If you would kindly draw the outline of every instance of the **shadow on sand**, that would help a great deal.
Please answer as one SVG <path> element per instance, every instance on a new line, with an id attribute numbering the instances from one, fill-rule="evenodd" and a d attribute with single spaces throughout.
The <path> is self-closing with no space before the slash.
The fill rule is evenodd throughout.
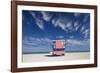
<path id="1" fill-rule="evenodd" d="M 58 57 L 63 56 L 65 55 L 44 55 L 47 57 Z"/>

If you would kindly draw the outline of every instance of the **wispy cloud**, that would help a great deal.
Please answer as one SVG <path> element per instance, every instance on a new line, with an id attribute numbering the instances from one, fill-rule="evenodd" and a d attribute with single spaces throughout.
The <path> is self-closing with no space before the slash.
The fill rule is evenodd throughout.
<path id="1" fill-rule="evenodd" d="M 25 37 L 23 40 L 23 44 L 31 46 L 42 46 L 40 47 L 45 46 L 52 45 L 52 40 L 51 40 L 47 38 L 39 38 L 29 37 Z M 89 38 L 88 40 L 78 40 L 71 38 L 70 39 L 66 39 L 66 43 L 72 45 L 88 45 L 90 42 Z M 64 36 L 58 36 L 62 38 Z"/>
<path id="2" fill-rule="evenodd" d="M 75 27 L 76 32 L 80 27 L 82 25 L 79 25 Z"/>
<path id="3" fill-rule="evenodd" d="M 31 45 L 32 46 L 32 45 L 35 45 L 35 46 L 45 46 L 51 44 L 51 40 L 47 38 L 34 38 L 34 37 L 25 37 L 23 38 L 23 44 L 25 44 L 25 45 Z M 41 45 L 42 44 L 42 45 Z M 43 44 L 44 44 L 44 45 Z"/>
<path id="4" fill-rule="evenodd" d="M 74 13 L 75 18 L 76 17 L 78 17 L 82 14 L 78 13 Z"/>
<path id="5" fill-rule="evenodd" d="M 73 36 L 68 37 L 71 39 L 75 37 Z"/>
<path id="6" fill-rule="evenodd" d="M 90 42 L 88 38 L 88 40 L 79 40 L 71 39 L 67 39 L 66 42 L 67 43 L 71 45 L 89 45 Z"/>
<path id="7" fill-rule="evenodd" d="M 55 27 L 59 27 L 66 32 L 68 32 L 68 28 L 70 31 L 72 29 L 71 26 L 72 26 L 71 22 L 68 22 L 67 19 L 63 18 L 65 19 L 61 19 L 60 17 L 56 19 L 54 19 L 56 18 L 52 19 L 52 23 Z"/>
<path id="8" fill-rule="evenodd" d="M 78 21 L 75 21 L 74 24 L 75 27 L 79 25 Z"/>
<path id="9" fill-rule="evenodd" d="M 44 30 L 44 22 L 42 20 L 38 19 L 36 19 L 36 23 L 40 29 Z"/>
<path id="10" fill-rule="evenodd" d="M 82 32 L 85 30 L 85 26 L 82 26 L 80 30 Z"/>
<path id="11" fill-rule="evenodd" d="M 66 28 L 68 28 L 71 32 L 73 29 L 72 21 L 70 21 L 66 24 Z"/>
<path id="12" fill-rule="evenodd" d="M 73 22 L 70 20 L 64 17 L 63 18 L 60 17 L 60 15 L 58 15 L 58 17 L 54 17 L 52 18 L 53 15 L 47 12 L 41 11 L 40 13 L 41 13 L 43 18 L 45 21 L 48 21 L 51 22 L 55 27 L 60 27 L 62 30 L 64 30 L 65 32 L 68 32 L 69 29 L 71 32 L 72 30 L 76 30 L 77 31 L 79 28 L 81 26 L 80 23 L 77 20 Z M 33 18 L 35 19 L 37 26 L 42 30 L 44 30 L 44 21 L 41 19 L 37 17 L 36 17 L 36 14 L 34 12 L 30 12 L 31 15 L 32 15 Z M 74 13 L 74 15 L 75 17 L 79 17 L 81 15 L 80 13 Z M 89 15 L 87 15 L 84 17 L 84 21 L 86 21 L 88 19 Z M 81 28 L 81 31 L 83 31 L 84 30 L 84 27 Z M 52 18 L 52 19 L 51 18 Z M 74 27 L 73 27 L 74 26 Z"/>
<path id="13" fill-rule="evenodd" d="M 57 26 L 64 30 L 66 29 L 65 25 L 60 18 L 56 19 L 52 19 L 52 23 L 56 28 Z"/>
<path id="14" fill-rule="evenodd" d="M 73 23 L 74 25 L 75 32 L 76 30 L 77 32 L 80 27 L 82 25 L 77 21 L 76 21 Z"/>
<path id="15" fill-rule="evenodd" d="M 87 26 L 82 26 L 80 30 L 80 31 L 84 36 L 84 38 L 88 38 L 89 37 L 90 29 L 88 28 L 85 27 Z"/>
<path id="16" fill-rule="evenodd" d="M 89 35 L 90 31 L 91 30 L 87 29 L 83 32 L 81 33 L 84 34 L 84 38 L 87 38 Z"/>
<path id="17" fill-rule="evenodd" d="M 42 11 L 41 13 L 44 20 L 46 21 L 50 21 L 50 20 L 52 16 L 52 14 L 51 16 L 48 12 L 44 12 Z"/>
<path id="18" fill-rule="evenodd" d="M 51 47 L 52 44 L 50 39 L 46 38 L 39 38 L 31 37 L 25 36 L 27 37 L 24 37 L 22 41 L 23 49 L 23 53 L 27 52 L 25 53 L 34 52 L 47 52 L 52 49 L 52 45 Z"/>
<path id="19" fill-rule="evenodd" d="M 24 37 L 22 43 L 23 41 L 23 53 L 37 52 L 47 52 L 52 50 L 53 49 L 52 46 L 53 43 L 51 42 L 53 41 L 47 38 L 42 38 L 28 37 Z M 89 50 L 90 40 L 89 39 L 87 40 L 82 40 L 84 41 L 80 40 L 70 39 L 66 39 L 66 51 L 72 51 L 70 50 L 75 51 L 79 51 L 84 50 L 85 51 Z"/>
<path id="20" fill-rule="evenodd" d="M 88 14 L 84 16 L 83 22 L 87 22 L 87 21 L 89 18 L 89 14 Z"/>
<path id="21" fill-rule="evenodd" d="M 37 17 L 36 16 L 34 12 L 30 12 L 31 16 L 32 14 L 33 19 L 35 19 L 35 21 L 38 27 L 42 30 L 44 30 L 44 23 L 42 19 L 40 19 Z"/>
<path id="22" fill-rule="evenodd" d="M 45 24 L 46 26 L 45 21 L 47 21 L 52 24 L 50 25 L 54 25 L 53 26 L 58 28 L 58 27 L 65 31 L 66 32 L 70 32 L 70 33 L 74 31 L 75 32 L 80 31 L 80 34 L 84 34 L 84 38 L 87 38 L 89 35 L 89 31 L 87 31 L 86 26 L 86 24 L 85 24 L 87 21 L 89 17 L 89 15 L 88 14 L 84 16 L 83 21 L 84 22 L 85 22 L 83 26 L 82 23 L 83 22 L 78 21 L 77 18 L 74 20 L 76 21 L 72 21 L 73 18 L 69 19 L 66 17 L 61 17 L 61 13 L 59 16 L 59 12 L 57 17 L 55 17 L 55 14 L 48 12 L 42 11 L 38 12 L 42 15 L 42 18 L 36 17 L 36 13 L 31 11 L 30 12 L 30 13 L 35 20 L 35 21 L 37 25 L 41 30 L 45 30 L 45 26 L 44 28 Z M 79 17 L 81 16 L 81 13 L 73 13 L 75 17 Z M 89 29 L 88 26 L 87 28 Z"/>

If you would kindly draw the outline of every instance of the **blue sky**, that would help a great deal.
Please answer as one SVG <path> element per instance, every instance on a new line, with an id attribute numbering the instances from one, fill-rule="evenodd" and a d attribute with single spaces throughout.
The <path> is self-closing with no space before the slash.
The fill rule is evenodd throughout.
<path id="1" fill-rule="evenodd" d="M 46 11 L 37 11 L 23 10 L 22 13 L 22 41 L 23 53 L 38 52 L 44 52 L 51 51 L 52 49 L 52 40 L 58 39 L 58 38 L 66 40 L 66 51 L 89 51 L 90 49 L 90 14 L 88 13 L 83 13 L 67 12 L 56 12 L 50 11 L 52 12 Z"/>

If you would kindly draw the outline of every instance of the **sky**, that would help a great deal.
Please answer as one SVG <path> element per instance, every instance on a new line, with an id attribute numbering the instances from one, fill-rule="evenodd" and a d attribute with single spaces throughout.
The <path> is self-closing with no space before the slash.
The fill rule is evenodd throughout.
<path id="1" fill-rule="evenodd" d="M 52 40 L 59 39 L 67 40 L 66 41 L 66 49 L 64 50 L 69 51 L 89 51 L 90 49 L 90 15 L 89 13 L 85 13 L 69 12 L 61 12 L 45 11 L 35 11 L 27 10 L 23 10 L 22 13 L 22 45 L 23 53 L 40 52 L 45 52 L 52 51 Z"/>

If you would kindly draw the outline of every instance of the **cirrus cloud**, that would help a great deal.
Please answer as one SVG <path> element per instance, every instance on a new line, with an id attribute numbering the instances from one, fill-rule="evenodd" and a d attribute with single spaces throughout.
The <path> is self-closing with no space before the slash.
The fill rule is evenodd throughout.
<path id="1" fill-rule="evenodd" d="M 44 12 L 42 11 L 41 13 L 44 20 L 46 21 L 50 21 L 50 20 L 52 16 L 52 14 L 51 16 L 48 12 Z"/>
<path id="2" fill-rule="evenodd" d="M 71 39 L 67 39 L 66 42 L 67 43 L 71 45 L 89 45 L 90 44 L 90 40 L 89 39 L 87 40 L 79 40 Z"/>
<path id="3" fill-rule="evenodd" d="M 38 27 L 42 30 L 44 30 L 44 24 L 43 20 L 42 20 L 35 16 L 37 15 L 33 12 L 30 12 L 30 13 L 33 18 L 34 20 L 35 18 L 35 21 Z"/>

